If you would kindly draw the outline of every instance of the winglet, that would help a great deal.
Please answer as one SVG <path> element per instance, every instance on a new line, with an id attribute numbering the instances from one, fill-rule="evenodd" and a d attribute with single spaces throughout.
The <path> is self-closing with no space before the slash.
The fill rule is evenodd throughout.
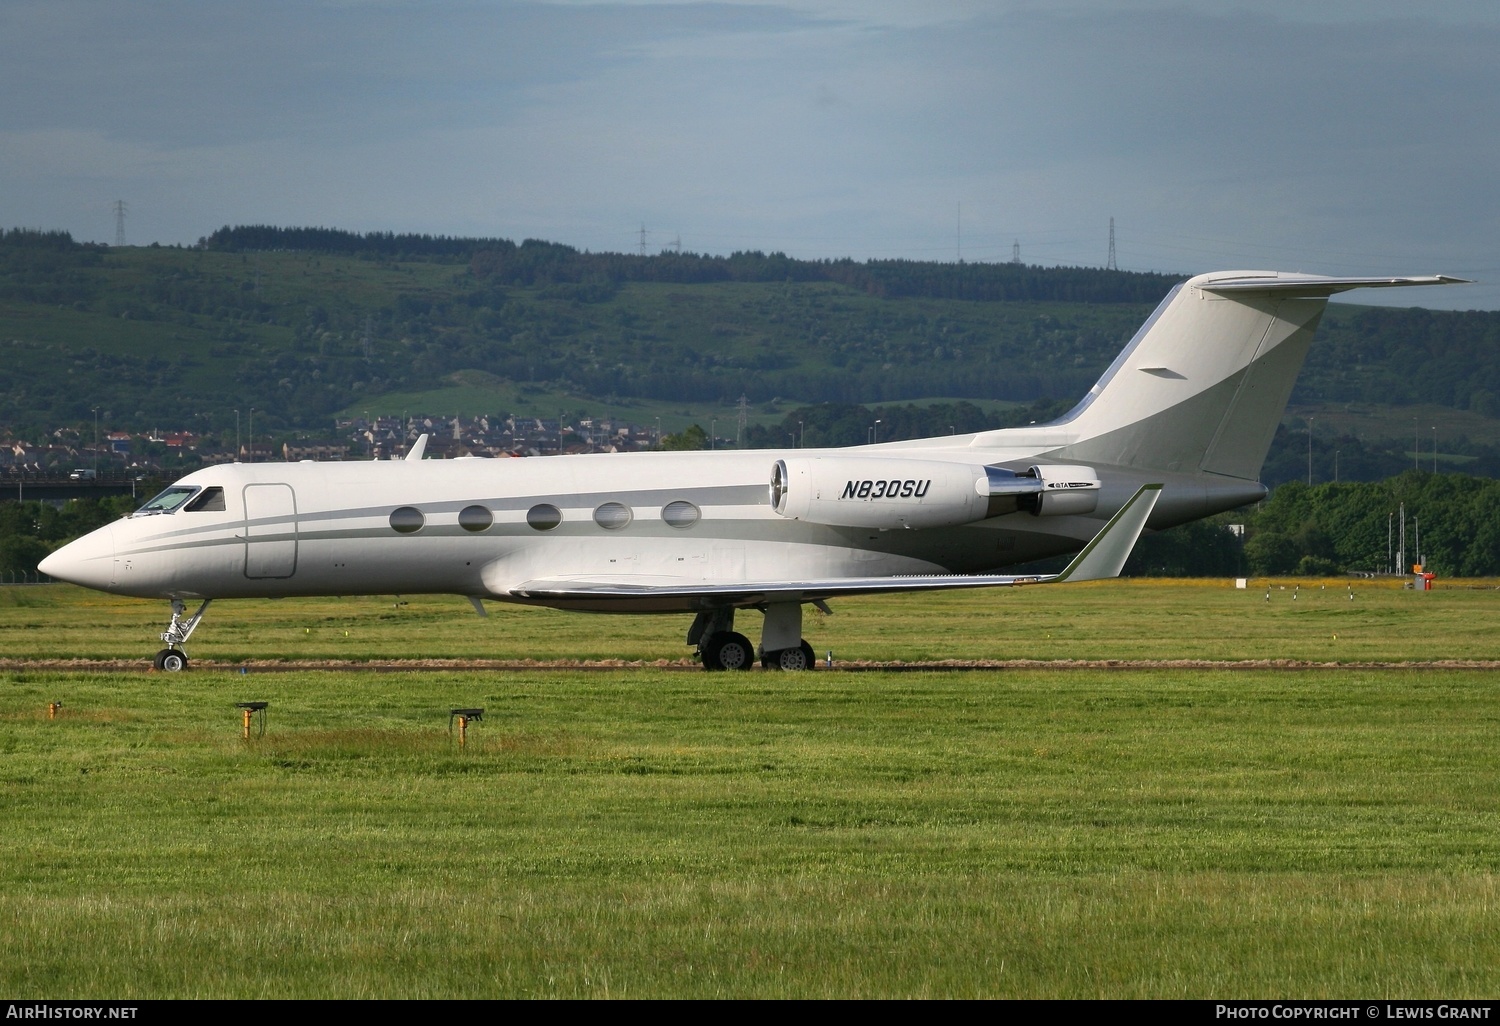
<path id="1" fill-rule="evenodd" d="M 413 445 L 406 455 L 404 460 L 411 461 L 420 461 L 424 456 L 429 436 L 430 435 L 423 433 Z"/>
<path id="2" fill-rule="evenodd" d="M 1141 487 L 1129 501 L 1108 521 L 1104 527 L 1051 582 L 1081 581 L 1113 578 L 1118 576 L 1138 539 L 1161 493 L 1162 484 L 1148 484 Z"/>

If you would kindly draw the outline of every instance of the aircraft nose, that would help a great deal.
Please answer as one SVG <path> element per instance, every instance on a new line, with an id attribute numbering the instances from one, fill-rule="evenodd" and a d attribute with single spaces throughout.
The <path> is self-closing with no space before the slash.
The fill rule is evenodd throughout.
<path id="1" fill-rule="evenodd" d="M 108 590 L 114 582 L 114 542 L 112 525 L 107 525 L 64 546 L 43 559 L 38 565 L 39 571 L 55 579 L 95 589 Z"/>

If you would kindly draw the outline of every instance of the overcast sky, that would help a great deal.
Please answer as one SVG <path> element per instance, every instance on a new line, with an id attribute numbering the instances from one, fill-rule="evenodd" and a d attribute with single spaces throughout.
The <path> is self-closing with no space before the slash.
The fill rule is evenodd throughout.
<path id="1" fill-rule="evenodd" d="M 1045 0 L 514 3 L 495 0 L 158 0 L 5 0 L 0 6 L 0 225 L 66 229 L 81 240 L 114 241 L 114 200 L 128 203 L 127 243 L 191 243 L 223 224 L 266 224 L 547 239 L 595 250 L 636 251 L 644 223 L 648 250 L 779 250 L 798 257 L 1009 260 L 1016 242 L 1026 263 L 1104 265 L 1113 216 L 1120 268 L 1180 272 L 1259 267 L 1325 273 L 1443 273 L 1481 279 L 1479 286 L 1357 294 L 1362 301 L 1500 310 L 1500 4 L 1489 0 Z"/>

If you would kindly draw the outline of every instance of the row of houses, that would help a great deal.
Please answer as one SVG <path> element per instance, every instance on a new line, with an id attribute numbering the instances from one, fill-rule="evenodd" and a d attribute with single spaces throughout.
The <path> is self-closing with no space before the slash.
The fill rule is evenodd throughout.
<path id="1" fill-rule="evenodd" d="M 661 443 L 658 431 L 643 426 L 587 417 L 569 420 L 518 416 L 438 417 L 421 415 L 407 418 L 386 417 L 340 421 L 336 426 L 362 458 L 400 458 L 423 433 L 429 436 L 426 452 L 429 458 L 524 456 L 570 453 L 641 451 Z"/>
<path id="2" fill-rule="evenodd" d="M 14 438 L 0 438 L 0 476 L 47 476 L 79 469 L 96 470 L 103 477 L 132 473 L 148 473 L 235 461 L 257 462 L 314 460 L 327 461 L 402 458 L 421 435 L 428 435 L 427 458 L 536 456 L 563 453 L 644 451 L 660 444 L 660 430 L 601 418 L 551 419 L 512 415 L 464 417 L 420 416 L 358 418 L 336 421 L 335 440 L 259 441 L 226 446 L 218 438 L 202 436 L 189 431 L 102 432 L 96 442 L 75 428 L 59 428 L 41 443 Z"/>

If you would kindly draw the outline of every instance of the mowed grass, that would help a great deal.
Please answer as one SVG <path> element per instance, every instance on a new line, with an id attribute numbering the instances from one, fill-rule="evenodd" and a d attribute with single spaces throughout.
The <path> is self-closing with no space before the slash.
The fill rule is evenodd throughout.
<path id="1" fill-rule="evenodd" d="M 1077 997 L 1489 997 L 1500 989 L 1500 697 L 1490 670 L 968 670 L 707 674 L 656 669 L 427 671 L 197 669 L 186 674 L 12 669 L 0 673 L 0 986 L 15 997 L 956 996 Z M 1101 631 L 1095 650 L 1149 643 L 1128 638 L 1137 604 L 1214 606 L 1216 589 L 1126 581 L 1114 586 L 1022 590 L 1000 617 L 980 594 L 947 609 L 973 632 L 1003 625 L 1005 644 L 1051 623 Z M 361 658 L 427 655 L 427 642 L 482 631 L 525 654 L 564 644 L 537 610 L 497 624 L 435 599 L 346 610 L 346 615 L 429 616 L 429 634 L 386 621 L 368 626 L 398 637 L 360 642 Z M 119 608 L 67 588 L 0 590 L 0 659 L 43 629 L 13 629 L 42 609 L 97 658 L 138 645 L 144 617 L 89 646 L 87 628 Z M 1264 590 L 1225 613 L 1158 621 L 1152 644 L 1210 651 L 1210 633 L 1288 637 L 1307 596 L 1265 611 Z M 1446 656 L 1460 658 L 1463 620 L 1484 647 L 1484 591 L 1391 597 Z M 909 659 L 919 656 L 943 606 L 876 628 L 901 607 L 870 600 L 827 620 Z M 317 602 L 215 606 L 222 622 L 241 621 L 245 656 L 272 658 Z M 573 655 L 600 631 L 634 646 L 650 619 L 566 616 Z M 237 700 L 270 701 L 265 737 L 242 741 Z M 462 749 L 448 730 L 449 708 L 485 707 Z M 1389 612 L 1371 622 L 1416 641 L 1409 622 Z M 1369 625 L 1371 647 L 1401 646 Z"/>
<path id="2" fill-rule="evenodd" d="M 803 631 L 822 662 L 831 650 L 836 663 L 953 660 L 1295 660 L 1343 663 L 1500 659 L 1500 592 L 1493 581 L 1440 582 L 1433 592 L 1408 591 L 1392 580 L 1255 580 L 1243 591 L 1230 580 L 1182 581 L 1133 580 L 833 600 L 831 617 L 807 608 Z M 379 663 L 448 659 L 673 662 L 691 659 L 685 640 L 691 615 L 633 616 L 564 612 L 490 602 L 482 620 L 463 598 L 451 596 L 389 596 L 359 598 L 220 601 L 211 607 L 187 648 L 195 662 L 341 660 Z M 170 614 L 165 601 L 122 598 L 60 585 L 0 588 L 0 660 L 130 659 L 148 663 Z M 755 641 L 760 635 L 761 613 L 741 611 L 735 626 Z"/>

